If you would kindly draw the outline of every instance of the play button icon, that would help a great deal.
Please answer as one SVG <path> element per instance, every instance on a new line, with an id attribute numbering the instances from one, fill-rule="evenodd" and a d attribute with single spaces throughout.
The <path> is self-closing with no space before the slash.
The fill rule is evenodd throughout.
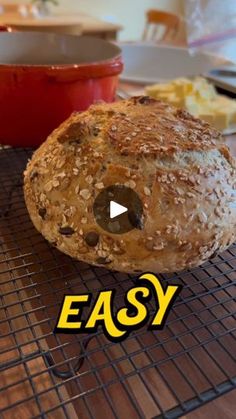
<path id="1" fill-rule="evenodd" d="M 123 185 L 113 185 L 103 189 L 100 193 L 99 193 L 94 202 L 93 209 L 94 216 L 97 223 L 101 228 L 110 233 L 115 234 L 123 234 L 135 229 L 142 229 L 144 221 L 143 218 L 143 210 L 142 203 L 136 192 L 132 189 Z"/>
<path id="2" fill-rule="evenodd" d="M 118 202 L 111 201 L 110 204 L 110 218 L 112 219 L 118 217 L 118 216 L 123 214 L 127 212 L 128 210 L 127 208 L 117 203 Z"/>

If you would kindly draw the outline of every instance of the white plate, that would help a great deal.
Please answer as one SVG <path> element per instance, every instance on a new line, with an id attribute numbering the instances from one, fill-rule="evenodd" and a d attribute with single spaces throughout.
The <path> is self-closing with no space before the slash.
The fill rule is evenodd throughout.
<path id="1" fill-rule="evenodd" d="M 191 55 L 187 48 L 174 47 L 168 46 L 161 46 L 144 43 L 119 43 L 120 48 L 121 46 L 125 66 L 121 79 L 122 81 L 145 84 L 150 84 L 164 81 L 179 77 L 188 76 L 194 76 L 206 73 L 217 66 L 225 64 L 224 60 L 218 57 L 201 53 L 202 54 Z"/>
<path id="2" fill-rule="evenodd" d="M 214 74 L 214 71 L 211 71 L 205 75 L 206 77 L 218 87 L 219 87 L 229 92 L 234 93 L 235 96 L 236 94 L 236 65 L 232 66 L 226 66 L 218 68 L 217 70 L 221 70 L 232 71 L 232 76 L 228 75 L 227 77 L 226 75 Z"/>

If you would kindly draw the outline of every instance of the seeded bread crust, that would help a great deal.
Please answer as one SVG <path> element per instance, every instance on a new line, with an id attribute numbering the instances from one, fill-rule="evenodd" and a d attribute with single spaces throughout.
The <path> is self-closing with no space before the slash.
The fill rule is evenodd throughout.
<path id="1" fill-rule="evenodd" d="M 193 117 L 185 111 L 179 110 L 165 103 L 146 97 L 137 97 L 116 103 L 94 105 L 87 111 L 81 114 L 75 113 L 50 136 L 47 140 L 34 154 L 25 171 L 25 200 L 32 221 L 38 231 L 50 242 L 63 252 L 82 261 L 116 270 L 127 272 L 173 272 L 198 266 L 211 257 L 224 250 L 236 240 L 236 163 L 223 143 L 220 133 L 204 122 Z M 102 189 L 115 183 L 127 185 L 136 192 L 142 200 L 144 208 L 144 218 L 143 229 L 135 229 L 123 235 L 114 235 L 103 230 L 96 224 L 92 209 L 95 198 Z"/>

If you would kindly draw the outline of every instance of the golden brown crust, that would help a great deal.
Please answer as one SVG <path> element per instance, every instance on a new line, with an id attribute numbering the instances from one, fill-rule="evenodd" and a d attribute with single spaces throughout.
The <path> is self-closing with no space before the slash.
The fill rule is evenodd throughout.
<path id="1" fill-rule="evenodd" d="M 161 154 L 172 154 L 178 151 L 193 150 L 207 150 L 212 148 L 220 138 L 220 134 L 206 123 L 195 118 L 187 112 L 183 110 L 177 110 L 166 103 L 149 98 L 141 97 L 131 99 L 121 113 L 117 113 L 111 118 L 107 131 L 113 145 L 121 154 L 130 155 L 150 155 L 157 156 Z"/>
<path id="2" fill-rule="evenodd" d="M 187 112 L 178 110 L 164 103 L 144 97 L 139 97 L 109 105 L 105 104 L 94 105 L 87 111 L 81 114 L 75 114 L 52 134 L 48 139 L 35 153 L 25 172 L 25 199 L 32 220 L 36 228 L 51 242 L 64 252 L 76 258 L 92 263 L 127 272 L 145 271 L 149 270 L 159 272 L 176 271 L 199 265 L 215 253 L 223 250 L 236 240 L 236 170 L 235 161 L 230 154 L 228 148 L 223 145 L 220 134 L 206 123 L 192 117 Z M 144 204 L 144 228 L 119 236 L 104 232 L 95 222 L 92 210 L 94 199 L 102 189 L 115 183 L 124 184 L 137 192 Z"/>

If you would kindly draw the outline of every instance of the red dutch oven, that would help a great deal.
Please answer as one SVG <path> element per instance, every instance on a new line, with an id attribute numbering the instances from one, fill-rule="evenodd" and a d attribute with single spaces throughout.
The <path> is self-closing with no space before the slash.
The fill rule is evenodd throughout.
<path id="1" fill-rule="evenodd" d="M 52 131 L 74 111 L 82 111 L 86 109 L 93 103 L 99 100 L 110 102 L 114 100 L 119 76 L 123 68 L 120 48 L 111 43 L 92 37 L 82 37 L 49 33 L 21 32 L 0 32 L 0 143 L 15 146 L 37 146 L 43 142 Z"/>

